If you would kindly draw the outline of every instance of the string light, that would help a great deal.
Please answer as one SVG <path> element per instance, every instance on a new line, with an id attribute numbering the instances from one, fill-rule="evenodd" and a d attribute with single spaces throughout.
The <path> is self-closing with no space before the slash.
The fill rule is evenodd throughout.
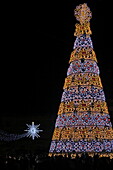
<path id="1" fill-rule="evenodd" d="M 26 137 L 26 133 L 22 134 L 11 134 L 4 131 L 0 130 L 0 140 L 3 141 L 15 141 L 23 138 Z"/>
<path id="2" fill-rule="evenodd" d="M 0 140 L 3 141 L 14 141 L 18 140 L 22 138 L 28 137 L 32 137 L 33 141 L 34 140 L 36 136 L 37 138 L 40 137 L 39 132 L 40 132 L 44 131 L 39 129 L 40 124 L 38 125 L 34 125 L 34 122 L 32 122 L 32 125 L 28 125 L 27 123 L 28 129 L 24 131 L 27 131 L 27 133 L 19 134 L 10 134 L 2 130 L 0 130 Z"/>

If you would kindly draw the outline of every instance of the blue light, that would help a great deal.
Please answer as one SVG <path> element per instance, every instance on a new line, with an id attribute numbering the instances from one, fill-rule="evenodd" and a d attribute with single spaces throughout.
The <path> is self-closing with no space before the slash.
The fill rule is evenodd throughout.
<path id="1" fill-rule="evenodd" d="M 40 137 L 39 132 L 43 131 L 44 130 L 39 130 L 40 123 L 39 125 L 34 125 L 34 122 L 32 122 L 32 125 L 25 124 L 28 126 L 28 129 L 24 131 L 27 131 L 27 137 L 32 137 L 33 141 L 36 136 L 37 138 Z"/>

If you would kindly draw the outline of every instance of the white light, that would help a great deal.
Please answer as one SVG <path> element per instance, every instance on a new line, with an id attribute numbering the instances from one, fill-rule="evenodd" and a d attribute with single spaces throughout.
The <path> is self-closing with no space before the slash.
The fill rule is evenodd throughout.
<path id="1" fill-rule="evenodd" d="M 24 131 L 27 131 L 27 137 L 32 137 L 33 141 L 36 136 L 37 138 L 41 136 L 39 136 L 39 132 L 43 131 L 44 130 L 39 130 L 40 123 L 39 125 L 34 125 L 34 122 L 32 122 L 32 125 L 25 124 L 28 126 L 28 129 Z"/>

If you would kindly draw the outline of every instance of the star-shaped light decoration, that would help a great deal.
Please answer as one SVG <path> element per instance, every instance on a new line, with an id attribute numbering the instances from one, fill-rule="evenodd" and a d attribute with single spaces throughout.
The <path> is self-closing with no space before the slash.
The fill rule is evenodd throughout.
<path id="1" fill-rule="evenodd" d="M 27 135 L 26 133 L 27 137 L 32 137 L 33 141 L 36 136 L 37 138 L 40 137 L 39 132 L 40 132 L 44 130 L 39 130 L 39 128 L 40 124 L 36 125 L 35 126 L 33 121 L 32 124 L 32 125 L 25 124 L 28 126 L 28 129 L 24 131 L 27 131 Z"/>

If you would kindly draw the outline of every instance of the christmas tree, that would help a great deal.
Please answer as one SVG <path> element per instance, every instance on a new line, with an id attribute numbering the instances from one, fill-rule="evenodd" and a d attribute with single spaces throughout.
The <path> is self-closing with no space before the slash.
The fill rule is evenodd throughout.
<path id="1" fill-rule="evenodd" d="M 89 7 L 88 7 L 86 3 L 78 5 L 74 11 L 74 14 L 79 23 L 76 23 L 75 27 L 76 27 L 74 35 L 76 38 L 74 45 L 73 50 L 70 57 L 69 66 L 63 89 L 64 90 L 62 95 L 61 102 L 59 108 L 54 131 L 49 152 L 49 156 L 56 155 L 67 155 L 65 156 L 71 155 L 71 157 L 76 156 L 76 153 L 85 153 L 92 154 L 97 153 L 101 155 L 99 156 L 106 155 L 112 155 L 113 149 L 113 132 L 107 105 L 103 88 L 99 74 L 99 68 L 97 62 L 96 55 L 93 48 L 93 44 L 90 36 L 92 33 L 90 29 L 90 21 L 92 14 Z"/>

